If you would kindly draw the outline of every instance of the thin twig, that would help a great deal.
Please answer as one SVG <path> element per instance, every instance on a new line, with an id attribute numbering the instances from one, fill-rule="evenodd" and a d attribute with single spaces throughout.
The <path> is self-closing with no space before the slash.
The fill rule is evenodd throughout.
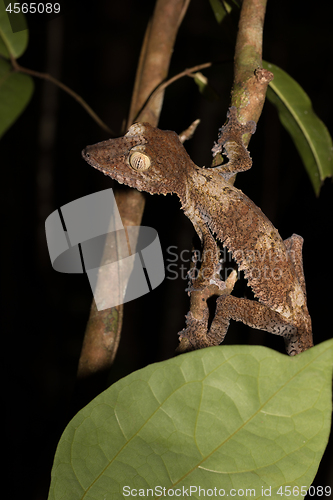
<path id="1" fill-rule="evenodd" d="M 209 62 L 198 65 L 194 66 L 194 67 L 186 69 L 162 83 L 156 88 L 155 88 L 145 104 L 142 109 L 138 111 L 138 115 L 144 115 L 146 108 L 150 106 L 152 101 L 157 97 L 159 93 L 164 91 L 167 87 L 179 79 L 185 76 L 194 77 L 193 73 L 198 71 L 212 66 L 213 62 Z M 136 121 L 136 117 L 132 120 Z"/>
<path id="2" fill-rule="evenodd" d="M 206 68 L 211 67 L 213 63 L 211 62 L 207 62 L 187 69 L 170 78 L 170 79 L 163 83 L 153 92 L 152 96 L 156 93 L 164 90 L 170 85 L 179 79 L 185 76 L 193 76 L 193 73 Z"/>
<path id="3" fill-rule="evenodd" d="M 185 16 L 191 0 L 184 0 L 184 4 L 178 20 L 178 28 L 179 28 Z"/>
<path id="4" fill-rule="evenodd" d="M 24 73 L 34 77 L 40 78 L 51 82 L 63 90 L 77 101 L 87 112 L 98 125 L 112 136 L 115 137 L 116 135 L 98 116 L 92 109 L 84 100 L 83 98 L 67 86 L 55 78 L 51 75 L 47 73 L 43 73 L 20 66 L 17 62 L 15 58 L 11 57 L 12 66 L 16 72 Z"/>

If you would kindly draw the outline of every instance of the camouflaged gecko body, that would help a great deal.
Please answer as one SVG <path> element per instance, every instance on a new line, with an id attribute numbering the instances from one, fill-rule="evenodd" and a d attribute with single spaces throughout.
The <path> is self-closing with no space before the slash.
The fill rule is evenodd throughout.
<path id="1" fill-rule="evenodd" d="M 212 168 L 200 168 L 193 163 L 175 132 L 158 130 L 147 123 L 135 123 L 123 138 L 108 140 L 86 148 L 82 155 L 89 164 L 118 181 L 136 189 L 154 194 L 176 193 L 179 197 L 185 214 L 189 217 L 202 241 L 204 252 L 208 247 L 217 250 L 214 234 L 230 252 L 244 274 L 258 301 L 237 298 L 229 295 L 219 297 L 214 321 L 198 347 L 218 344 L 223 340 L 231 319 L 241 321 L 255 328 L 262 329 L 285 337 L 288 354 L 293 355 L 312 347 L 311 320 L 307 309 L 301 250 L 303 239 L 295 234 L 284 242 L 273 225 L 260 209 L 241 191 L 228 183 L 227 179 L 236 172 L 243 171 L 251 167 L 252 161 L 242 141 L 243 134 L 255 132 L 253 122 L 241 126 L 236 117 L 235 109 L 230 108 L 228 125 L 221 129 L 221 135 L 214 149 L 215 153 L 225 150 L 229 159 L 228 163 Z M 216 278 L 218 262 L 214 262 L 205 280 L 199 280 L 199 289 L 212 283 L 220 284 Z M 191 336 L 191 329 L 196 329 L 200 322 L 189 317 L 187 332 L 183 331 L 183 336 Z M 201 327 L 207 328 L 208 320 L 208 316 L 201 321 Z"/>

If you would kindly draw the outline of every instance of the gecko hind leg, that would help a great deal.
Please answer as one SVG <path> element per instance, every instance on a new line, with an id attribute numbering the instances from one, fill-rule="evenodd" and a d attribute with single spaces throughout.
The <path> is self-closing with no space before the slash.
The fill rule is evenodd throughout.
<path id="1" fill-rule="evenodd" d="M 293 265 L 296 272 L 299 283 L 306 298 L 306 289 L 304 272 L 303 267 L 303 260 L 302 253 L 303 241 L 304 241 L 302 237 L 296 234 L 294 234 L 284 241 L 288 253 Z"/>
<path id="2" fill-rule="evenodd" d="M 177 350 L 180 352 L 196 350 L 207 346 L 207 340 L 206 342 L 209 313 L 208 307 L 204 309 L 202 319 L 196 319 L 190 310 L 186 316 L 186 328 L 179 332 L 179 339 L 183 345 L 180 349 L 180 345 Z M 184 338 L 186 340 L 184 343 Z"/>
<path id="3" fill-rule="evenodd" d="M 258 329 L 284 337 L 289 338 L 297 332 L 297 328 L 293 325 L 289 323 L 277 312 L 270 309 L 266 306 L 258 302 L 242 298 L 238 298 L 230 295 L 222 296 L 217 299 L 215 316 L 210 329 L 207 335 L 207 341 L 208 345 L 219 345 L 225 338 L 229 325 L 231 319 L 242 322 L 247 325 L 253 328 Z"/>
<path id="4" fill-rule="evenodd" d="M 291 355 L 297 354 L 313 346 L 311 319 L 306 306 L 303 308 L 303 324 L 301 329 L 295 334 L 290 337 L 285 339 L 286 349 L 288 354 Z M 306 300 L 307 295 L 305 279 L 303 267 L 303 259 L 302 254 L 303 238 L 297 234 L 293 234 L 292 236 L 284 241 L 289 257 L 293 265 L 299 284 Z"/>

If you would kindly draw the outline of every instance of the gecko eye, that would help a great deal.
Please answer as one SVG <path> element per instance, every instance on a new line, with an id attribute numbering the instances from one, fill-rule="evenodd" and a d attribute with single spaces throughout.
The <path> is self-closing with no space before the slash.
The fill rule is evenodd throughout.
<path id="1" fill-rule="evenodd" d="M 141 152 L 136 151 L 131 154 L 131 155 L 129 159 L 129 163 L 131 167 L 135 170 L 140 171 L 148 170 L 149 169 L 151 165 L 151 161 L 149 157 Z"/>

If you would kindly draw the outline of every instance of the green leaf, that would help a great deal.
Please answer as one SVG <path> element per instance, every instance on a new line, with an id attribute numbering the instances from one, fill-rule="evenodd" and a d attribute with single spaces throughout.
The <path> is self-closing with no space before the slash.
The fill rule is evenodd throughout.
<path id="1" fill-rule="evenodd" d="M 231 13 L 234 8 L 238 8 L 236 9 L 239 10 L 239 2 L 236 0 L 209 0 L 212 9 L 215 17 L 218 23 L 220 24 L 227 15 Z"/>
<path id="2" fill-rule="evenodd" d="M 209 0 L 212 9 L 215 17 L 218 23 L 220 23 L 222 22 L 224 18 L 228 13 L 225 8 L 223 3 L 219 0 Z"/>
<path id="3" fill-rule="evenodd" d="M 333 175 L 333 148 L 332 139 L 325 125 L 313 111 L 311 101 L 299 84 L 280 68 L 264 61 L 263 66 L 274 73 L 274 80 L 270 82 L 267 94 L 267 98 L 276 106 L 281 122 L 291 136 L 296 147 L 301 157 L 316 193 L 318 195 L 322 183 L 324 179 Z"/>
<path id="4" fill-rule="evenodd" d="M 10 54 L 16 59 L 20 57 L 25 51 L 28 43 L 28 31 L 26 22 L 24 14 L 20 13 L 14 15 L 20 17 L 19 22 L 21 26 L 26 26 L 26 30 L 15 33 L 12 32 L 12 29 L 8 18 L 8 14 L 5 9 L 5 5 L 3 0 L 0 0 L 0 55 L 1 55 L 8 59 L 10 58 Z"/>
<path id="5" fill-rule="evenodd" d="M 30 76 L 19 73 L 13 72 L 9 63 L 0 59 L 0 137 L 4 134 L 7 129 L 12 125 L 25 108 L 29 102 L 33 92 L 34 86 L 33 80 Z"/>
<path id="6" fill-rule="evenodd" d="M 192 75 L 196 84 L 197 84 L 200 92 L 206 98 L 210 101 L 215 101 L 220 99 L 219 96 L 215 90 L 209 85 L 208 78 L 200 72 L 197 72 Z"/>
<path id="7" fill-rule="evenodd" d="M 191 486 L 211 491 L 224 489 L 229 497 L 231 490 L 255 489 L 254 498 L 262 498 L 261 488 L 271 488 L 270 499 L 281 499 L 276 490 L 282 485 L 308 488 L 313 480 L 328 440 L 330 427 L 333 344 L 333 339 L 292 358 L 261 346 L 222 346 L 199 350 L 142 369 L 117 382 L 77 414 L 64 431 L 57 449 L 53 466 L 49 500 L 71 500 L 124 499 L 130 489 L 136 489 L 137 496 L 143 496 L 139 489 L 145 490 L 145 495 L 155 498 L 163 494 L 184 497 Z M 192 490 L 192 498 L 203 498 L 202 492 Z M 146 493 L 147 488 L 155 490 Z"/>

